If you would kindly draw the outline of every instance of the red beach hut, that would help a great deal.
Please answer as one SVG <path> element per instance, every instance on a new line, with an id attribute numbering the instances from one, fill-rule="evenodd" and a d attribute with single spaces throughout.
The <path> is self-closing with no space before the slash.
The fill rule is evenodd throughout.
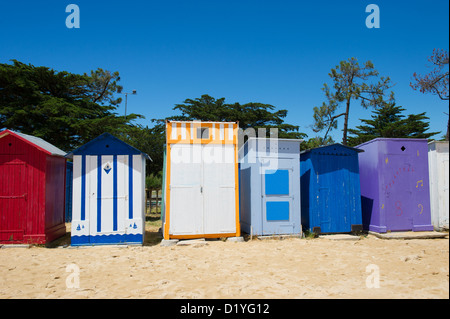
<path id="1" fill-rule="evenodd" d="M 65 235 L 65 177 L 66 165 L 65 152 L 39 138 L 21 133 L 5 130 L 0 133 L 0 244 L 23 243 L 44 244 Z"/>

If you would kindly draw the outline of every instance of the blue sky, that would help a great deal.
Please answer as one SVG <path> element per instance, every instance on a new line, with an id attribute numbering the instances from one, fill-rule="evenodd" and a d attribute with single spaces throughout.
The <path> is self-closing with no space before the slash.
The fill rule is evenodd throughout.
<path id="1" fill-rule="evenodd" d="M 397 104 L 403 106 L 407 114 L 425 112 L 430 118 L 431 130 L 446 132 L 448 104 L 435 96 L 413 91 L 409 86 L 413 72 L 428 73 L 427 60 L 434 48 L 449 49 L 449 0 L 418 1 L 353 0 L 329 1 L 203 0 L 177 1 L 58 0 L 28 1 L 18 0 L 0 2 L 0 63 L 7 63 L 12 59 L 39 66 L 48 66 L 56 70 L 82 73 L 99 68 L 120 72 L 125 91 L 137 90 L 139 94 L 128 98 L 128 112 L 143 114 L 147 118 L 139 123 L 151 126 L 150 119 L 174 115 L 173 106 L 185 100 L 207 94 L 217 98 L 225 97 L 228 102 L 258 102 L 272 104 L 279 109 L 288 109 L 287 123 L 300 125 L 300 130 L 312 137 L 316 135 L 309 127 L 313 122 L 313 107 L 321 105 L 324 100 L 322 89 L 324 83 L 331 83 L 327 73 L 341 61 L 355 56 L 361 62 L 371 60 L 381 75 L 390 76 L 395 85 Z M 369 30 L 365 24 L 367 5 L 373 3 L 379 5 L 381 28 Z M 64 23 L 68 14 L 64 9 L 72 2 L 80 7 L 80 29 L 68 29 Z M 372 110 L 363 110 L 357 103 L 352 102 L 349 127 L 358 126 L 360 118 L 369 118 Z M 337 142 L 342 140 L 342 120 L 339 128 L 332 134 Z M 124 113 L 124 104 L 117 111 Z"/>

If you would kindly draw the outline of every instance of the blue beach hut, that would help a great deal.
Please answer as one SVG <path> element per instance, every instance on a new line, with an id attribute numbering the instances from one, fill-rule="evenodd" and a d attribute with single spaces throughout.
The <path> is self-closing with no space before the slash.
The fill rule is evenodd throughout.
<path id="1" fill-rule="evenodd" d="M 333 144 L 304 151 L 300 153 L 302 220 L 303 229 L 316 233 L 344 233 L 362 231 L 361 197 L 358 154 L 361 150 L 338 144 Z"/>
<path id="2" fill-rule="evenodd" d="M 240 149 L 240 218 L 242 231 L 252 235 L 301 235 L 300 200 L 300 177 L 299 156 L 301 140 L 260 138 L 250 137 Z"/>
<path id="3" fill-rule="evenodd" d="M 108 133 L 105 133 L 65 156 L 73 159 L 73 190 L 71 244 L 75 246 L 84 245 L 119 244 L 143 244 L 145 229 L 145 175 L 146 159 L 151 160 L 149 156 Z"/>

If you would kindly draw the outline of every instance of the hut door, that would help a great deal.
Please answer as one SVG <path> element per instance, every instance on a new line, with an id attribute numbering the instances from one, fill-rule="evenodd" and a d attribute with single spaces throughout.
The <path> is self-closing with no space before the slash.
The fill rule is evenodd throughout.
<path id="1" fill-rule="evenodd" d="M 388 165 L 383 178 L 383 188 L 385 193 L 384 204 L 382 201 L 382 208 L 385 212 L 387 230 L 397 231 L 406 230 L 411 230 L 413 225 L 413 215 L 417 210 L 417 198 L 414 197 L 416 188 L 423 187 L 423 180 L 418 180 L 415 176 L 415 170 L 410 157 L 406 155 L 388 154 L 384 164 Z"/>
<path id="2" fill-rule="evenodd" d="M 108 156 L 87 156 L 89 176 L 90 200 L 90 232 L 91 236 L 107 235 L 114 234 L 123 234 L 125 231 L 125 211 L 128 206 L 128 180 L 127 176 L 128 168 L 127 162 L 129 156 L 113 155 Z"/>
<path id="3" fill-rule="evenodd" d="M 264 164 L 269 158 L 260 158 L 261 163 L 262 191 L 262 205 L 263 209 L 262 224 L 262 231 L 264 235 L 277 234 L 292 234 L 295 226 L 293 222 L 293 187 L 292 183 L 293 169 L 296 161 L 291 159 L 276 159 L 277 163 L 277 169 L 264 168 Z"/>
<path id="4" fill-rule="evenodd" d="M 27 200 L 26 183 L 26 164 L 23 162 L 16 159 L 17 156 L 0 155 L 0 176 L 2 176 L 0 183 L 0 241 L 12 241 L 23 240 L 24 230 L 24 226 L 23 221 L 26 221 L 26 204 Z"/>
<path id="5" fill-rule="evenodd" d="M 319 184 L 317 202 L 317 212 L 320 223 L 320 229 L 321 233 L 330 233 L 351 232 L 350 202 L 353 200 L 349 190 L 351 186 L 350 181 L 350 171 L 342 167 L 348 167 L 348 161 L 351 159 L 347 156 L 331 154 L 320 154 L 318 157 L 317 183 Z"/>
<path id="6" fill-rule="evenodd" d="M 208 144 L 198 145 L 171 144 L 170 175 L 170 234 L 177 235 L 222 234 L 236 232 L 235 198 L 235 174 L 234 145 Z"/>

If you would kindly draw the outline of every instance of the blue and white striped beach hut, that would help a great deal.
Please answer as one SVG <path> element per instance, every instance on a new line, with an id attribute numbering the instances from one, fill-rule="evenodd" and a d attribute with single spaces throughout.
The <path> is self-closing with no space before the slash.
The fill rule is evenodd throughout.
<path id="1" fill-rule="evenodd" d="M 151 160 L 149 156 L 108 133 L 105 133 L 65 156 L 73 159 L 73 192 L 71 242 L 72 246 L 87 245 L 118 244 L 143 244 L 145 229 L 145 169 L 146 159 Z"/>

